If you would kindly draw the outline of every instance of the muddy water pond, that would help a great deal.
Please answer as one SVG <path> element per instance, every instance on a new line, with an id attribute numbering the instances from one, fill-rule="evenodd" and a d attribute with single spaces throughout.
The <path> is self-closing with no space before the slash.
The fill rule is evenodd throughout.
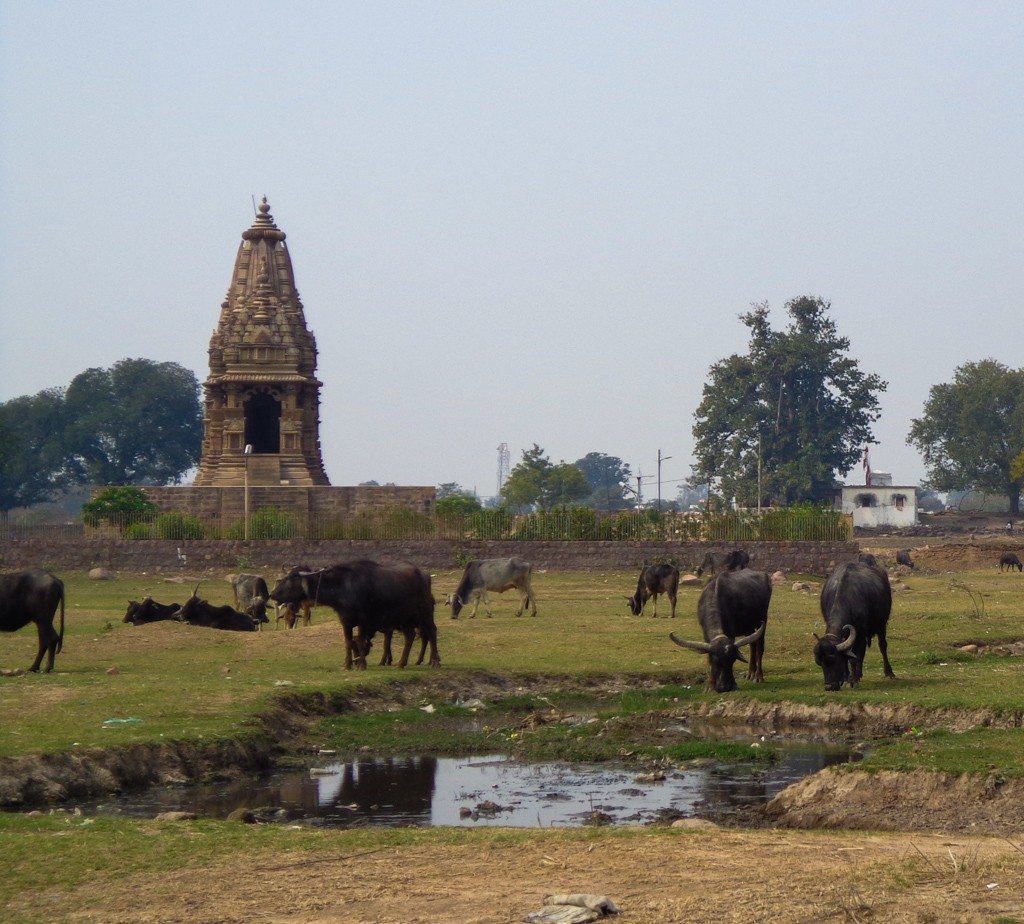
<path id="1" fill-rule="evenodd" d="M 771 764 L 701 761 L 652 775 L 623 765 L 517 761 L 502 755 L 459 757 L 415 756 L 337 760 L 323 755 L 315 767 L 227 783 L 153 788 L 102 801 L 76 803 L 84 815 L 111 814 L 148 818 L 164 811 L 192 811 L 203 817 L 223 818 L 240 807 L 255 809 L 260 820 L 341 827 L 376 826 L 500 825 L 522 827 L 575 826 L 594 823 L 632 825 L 684 817 L 701 817 L 742 823 L 751 817 L 750 809 L 763 804 L 788 785 L 831 764 L 859 758 L 849 747 L 832 744 L 774 745 L 776 759 Z"/>

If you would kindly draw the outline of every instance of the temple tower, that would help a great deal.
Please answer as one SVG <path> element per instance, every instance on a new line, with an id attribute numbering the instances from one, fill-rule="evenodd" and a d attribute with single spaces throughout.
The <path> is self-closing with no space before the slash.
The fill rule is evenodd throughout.
<path id="1" fill-rule="evenodd" d="M 306 324 L 283 231 L 277 228 L 265 196 L 251 227 L 242 233 L 229 290 L 209 346 L 210 373 L 204 384 L 205 402 L 202 456 L 195 482 L 197 486 L 226 487 L 248 485 L 304 487 L 329 485 L 322 461 L 319 436 L 319 391 L 322 384 L 315 376 L 317 353 L 315 338 Z"/>

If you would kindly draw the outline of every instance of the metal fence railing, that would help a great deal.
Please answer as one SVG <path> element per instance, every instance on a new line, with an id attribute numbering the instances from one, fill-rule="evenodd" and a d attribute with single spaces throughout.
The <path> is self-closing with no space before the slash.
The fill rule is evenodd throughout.
<path id="1" fill-rule="evenodd" d="M 578 507 L 519 515 L 498 509 L 466 514 L 426 514 L 402 507 L 369 511 L 346 517 L 301 514 L 277 508 L 257 508 L 246 520 L 214 521 L 175 511 L 145 515 L 106 516 L 88 522 L 35 522 L 26 517 L 9 516 L 0 520 L 0 540 L 94 540 L 117 539 L 140 541 L 159 539 L 183 541 L 236 539 L 387 540 L 424 539 L 460 540 L 659 541 L 782 541 L 845 540 L 852 537 L 852 518 L 830 509 L 791 508 L 715 513 L 660 513 L 650 510 L 611 512 Z"/>

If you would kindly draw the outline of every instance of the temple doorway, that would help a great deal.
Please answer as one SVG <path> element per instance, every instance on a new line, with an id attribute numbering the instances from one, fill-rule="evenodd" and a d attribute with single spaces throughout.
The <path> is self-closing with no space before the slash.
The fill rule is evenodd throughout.
<path id="1" fill-rule="evenodd" d="M 281 403 L 269 393 L 265 391 L 258 391 L 245 400 L 243 407 L 245 420 L 245 444 L 251 444 L 253 454 L 278 454 L 280 450 L 280 431 Z"/>

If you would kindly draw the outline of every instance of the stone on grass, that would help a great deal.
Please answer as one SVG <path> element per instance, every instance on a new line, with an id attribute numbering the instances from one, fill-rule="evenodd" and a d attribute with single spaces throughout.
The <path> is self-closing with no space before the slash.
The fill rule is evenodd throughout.
<path id="1" fill-rule="evenodd" d="M 806 592 L 810 591 L 811 585 L 807 582 L 803 582 L 799 581 L 793 583 L 792 588 L 793 592 Z"/>
<path id="2" fill-rule="evenodd" d="M 101 567 L 92 568 L 88 573 L 89 580 L 113 580 L 115 577 L 114 573 L 108 569 Z"/>
<path id="3" fill-rule="evenodd" d="M 679 582 L 680 586 L 701 586 L 703 582 L 701 578 L 693 574 L 681 575 Z"/>
<path id="4" fill-rule="evenodd" d="M 252 809 L 244 807 L 240 807 L 231 812 L 227 817 L 227 821 L 236 821 L 248 824 L 255 824 L 257 820 L 256 816 Z"/>
<path id="5" fill-rule="evenodd" d="M 671 827 L 675 828 L 691 830 L 715 830 L 720 827 L 716 824 L 706 819 L 694 818 L 682 818 L 672 822 Z"/>
<path id="6" fill-rule="evenodd" d="M 771 576 L 771 581 L 772 585 L 780 585 L 786 582 L 786 576 L 783 571 L 779 570 L 774 572 Z"/>
<path id="7" fill-rule="evenodd" d="M 192 821 L 197 819 L 196 813 L 188 811 L 166 811 L 155 816 L 155 821 L 179 822 L 184 821 Z"/>

